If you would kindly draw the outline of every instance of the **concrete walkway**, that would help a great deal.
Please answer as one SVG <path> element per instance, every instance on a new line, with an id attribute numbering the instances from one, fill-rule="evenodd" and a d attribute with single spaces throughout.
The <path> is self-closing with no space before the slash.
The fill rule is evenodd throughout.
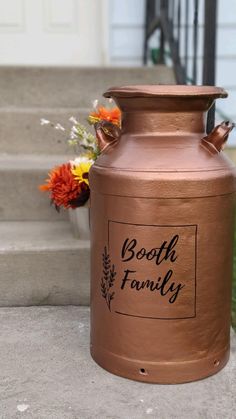
<path id="1" fill-rule="evenodd" d="M 179 385 L 152 385 L 135 382 L 117 377 L 105 371 L 94 363 L 89 354 L 89 309 L 84 307 L 48 307 L 0 308 L 0 419 L 7 419 L 23 418 L 38 419 L 143 419 L 147 418 L 164 419 L 235 419 L 236 415 L 236 337 L 232 335 L 232 352 L 230 361 L 225 369 L 213 377 L 194 383 Z"/>

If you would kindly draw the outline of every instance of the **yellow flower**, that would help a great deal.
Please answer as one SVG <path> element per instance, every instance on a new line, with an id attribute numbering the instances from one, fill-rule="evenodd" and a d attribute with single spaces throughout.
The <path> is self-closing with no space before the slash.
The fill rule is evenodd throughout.
<path id="1" fill-rule="evenodd" d="M 79 181 L 81 183 L 83 182 L 89 185 L 88 174 L 89 170 L 93 163 L 93 161 L 82 161 L 77 165 L 72 166 L 72 173 L 75 177 L 75 179 Z"/>
<path id="2" fill-rule="evenodd" d="M 90 161 L 93 160 L 93 154 L 95 154 L 91 151 L 86 151 L 88 152 L 83 153 L 82 152 L 80 156 L 84 158 L 85 158 Z"/>

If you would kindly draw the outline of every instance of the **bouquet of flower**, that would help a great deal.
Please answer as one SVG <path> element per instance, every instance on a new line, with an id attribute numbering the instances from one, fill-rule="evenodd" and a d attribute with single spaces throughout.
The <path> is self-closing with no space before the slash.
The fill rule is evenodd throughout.
<path id="1" fill-rule="evenodd" d="M 62 208 L 66 209 L 70 208 L 74 209 L 81 206 L 85 205 L 89 198 L 90 194 L 89 181 L 88 175 L 91 167 L 99 155 L 100 151 L 99 143 L 95 135 L 90 132 L 73 116 L 68 120 L 73 124 L 68 131 L 59 123 L 55 124 L 46 119 L 41 119 L 41 125 L 48 125 L 57 130 L 64 132 L 68 144 L 76 151 L 77 157 L 74 159 L 54 168 L 48 173 L 48 177 L 45 184 L 39 186 L 39 190 L 49 192 L 51 202 L 58 212 Z M 110 107 L 99 106 L 96 100 L 93 105 L 93 110 L 88 117 L 88 122 L 92 125 L 105 122 L 113 126 L 120 127 L 121 119 L 120 110 L 110 104 Z"/>

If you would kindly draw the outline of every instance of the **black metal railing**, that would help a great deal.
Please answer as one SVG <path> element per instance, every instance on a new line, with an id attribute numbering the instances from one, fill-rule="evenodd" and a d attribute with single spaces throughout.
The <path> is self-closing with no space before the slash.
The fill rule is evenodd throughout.
<path id="1" fill-rule="evenodd" d="M 144 53 L 143 58 L 144 64 L 148 63 L 150 52 L 149 45 L 149 41 L 151 37 L 158 33 L 155 63 L 166 63 L 166 61 L 171 59 L 176 79 L 177 84 L 192 84 L 215 85 L 216 34 L 217 22 L 217 0 L 200 0 L 203 7 L 201 21 L 199 24 L 199 14 L 200 4 L 199 0 L 146 0 L 146 15 L 145 28 Z M 211 131 L 214 126 L 215 110 L 213 106 L 208 113 L 207 132 Z M 200 29 L 203 35 L 201 45 L 199 42 L 199 35 Z M 202 63 L 201 69 L 198 65 Z"/>

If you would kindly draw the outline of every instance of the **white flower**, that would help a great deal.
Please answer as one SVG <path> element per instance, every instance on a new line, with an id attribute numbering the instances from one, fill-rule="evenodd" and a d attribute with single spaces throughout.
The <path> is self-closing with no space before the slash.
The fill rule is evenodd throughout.
<path id="1" fill-rule="evenodd" d="M 17 405 L 17 410 L 20 412 L 25 412 L 29 407 L 29 405 L 24 403 L 20 404 Z"/>
<path id="2" fill-rule="evenodd" d="M 78 124 L 78 122 L 74 116 L 72 116 L 69 118 L 69 122 L 70 121 L 75 124 Z"/>
<path id="3" fill-rule="evenodd" d="M 83 136 L 83 140 L 86 141 L 90 140 L 89 139 L 89 133 L 88 132 L 84 132 Z"/>
<path id="4" fill-rule="evenodd" d="M 87 136 L 84 135 L 80 141 L 79 140 L 80 145 L 85 146 L 89 146 L 90 145 L 88 140 Z"/>
<path id="5" fill-rule="evenodd" d="M 59 123 L 57 123 L 54 128 L 57 130 L 65 131 L 65 128 Z"/>
<path id="6" fill-rule="evenodd" d="M 96 110 L 97 112 L 98 100 L 97 99 L 92 102 L 92 106 L 95 112 Z"/>
<path id="7" fill-rule="evenodd" d="M 71 134 L 72 132 L 76 134 L 78 133 L 78 128 L 77 130 L 76 126 L 72 126 L 71 130 Z"/>
<path id="8" fill-rule="evenodd" d="M 94 162 L 94 160 L 89 158 L 85 156 L 80 156 L 76 158 L 75 159 L 70 161 L 70 164 L 73 166 L 78 166 L 82 163 L 89 163 L 93 164 Z"/>
<path id="9" fill-rule="evenodd" d="M 73 139 L 77 139 L 77 135 L 72 131 L 70 133 L 70 139 L 75 140 Z"/>
<path id="10" fill-rule="evenodd" d="M 40 120 L 40 124 L 43 125 L 51 124 L 50 123 L 50 121 L 44 118 L 41 118 Z"/>

